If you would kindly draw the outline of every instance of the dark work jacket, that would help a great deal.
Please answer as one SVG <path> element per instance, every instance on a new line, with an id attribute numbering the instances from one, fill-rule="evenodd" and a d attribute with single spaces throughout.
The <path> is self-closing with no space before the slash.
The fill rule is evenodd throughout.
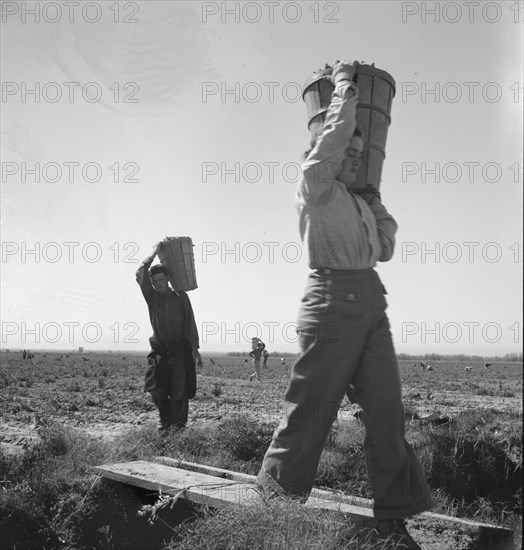
<path id="1" fill-rule="evenodd" d="M 187 292 L 170 290 L 166 296 L 156 292 L 149 278 L 148 271 L 152 261 L 142 263 L 136 274 L 136 278 L 148 307 L 150 320 L 155 337 L 165 345 L 175 344 L 184 339 L 188 341 L 194 350 L 199 349 L 199 337 L 193 310 Z"/>
<path id="2" fill-rule="evenodd" d="M 197 385 L 196 378 L 196 371 L 195 362 L 192 353 L 192 348 L 187 340 L 183 340 L 177 345 L 166 346 L 161 343 L 153 336 L 149 340 L 152 350 L 148 355 L 148 363 L 151 358 L 155 366 L 158 366 L 159 362 L 169 359 L 169 356 L 182 351 L 184 364 L 187 370 L 185 394 L 190 399 L 195 398 Z M 146 391 L 148 391 L 148 383 L 146 374 Z"/>
<path id="3" fill-rule="evenodd" d="M 194 398 L 196 393 L 196 370 L 192 350 L 199 350 L 199 337 L 194 315 L 189 298 L 185 292 L 181 291 L 176 292 L 172 290 L 168 296 L 163 296 L 154 290 L 148 274 L 152 260 L 142 264 L 136 274 L 136 278 L 148 306 L 150 319 L 154 334 L 149 340 L 152 350 L 147 359 L 153 359 L 156 366 L 160 355 L 160 360 L 167 359 L 169 355 L 182 349 L 187 370 L 186 395 L 190 398 Z M 146 391 L 151 391 L 147 388 L 154 386 L 155 369 L 149 369 L 146 375 Z M 147 379 L 150 372 L 152 379 Z"/>

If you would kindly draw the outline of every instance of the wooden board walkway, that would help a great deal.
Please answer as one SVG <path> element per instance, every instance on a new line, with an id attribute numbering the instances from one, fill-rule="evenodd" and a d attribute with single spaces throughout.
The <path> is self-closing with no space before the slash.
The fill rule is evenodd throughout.
<path id="1" fill-rule="evenodd" d="M 214 508 L 222 508 L 240 505 L 249 505 L 260 501 L 259 493 L 254 488 L 255 476 L 164 457 L 156 457 L 155 462 L 141 461 L 102 465 L 94 468 L 94 472 L 105 478 L 138 487 L 175 496 L 197 504 L 207 505 Z M 311 508 L 334 511 L 346 518 L 359 521 L 371 519 L 373 515 L 371 507 L 372 501 L 325 490 L 314 489 L 305 505 Z M 511 529 L 491 525 L 429 512 L 425 512 L 420 515 L 430 519 L 478 530 L 479 534 L 479 541 L 489 542 L 489 546 L 481 546 L 487 548 L 514 549 L 514 535 Z"/>
<path id="2" fill-rule="evenodd" d="M 135 461 L 126 463 L 104 465 L 94 468 L 94 471 L 103 477 L 142 488 L 178 496 L 194 503 L 207 505 L 211 507 L 222 508 L 229 506 L 244 505 L 260 502 L 260 495 L 255 489 L 253 481 L 239 481 L 217 477 L 217 476 L 145 461 Z M 359 520 L 372 518 L 372 510 L 348 504 L 335 501 L 311 499 L 305 505 L 309 507 L 340 512 L 346 516 Z"/>

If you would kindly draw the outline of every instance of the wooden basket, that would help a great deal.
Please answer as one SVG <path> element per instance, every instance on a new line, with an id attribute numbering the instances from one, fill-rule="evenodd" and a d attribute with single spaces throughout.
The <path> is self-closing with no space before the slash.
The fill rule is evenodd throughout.
<path id="1" fill-rule="evenodd" d="M 324 123 L 326 112 L 330 104 L 332 92 L 334 91 L 334 85 L 331 78 L 332 70 L 330 66 L 326 65 L 326 68 L 315 73 L 307 80 L 303 87 L 302 97 L 306 105 L 308 116 L 308 128 L 311 132 L 312 142 L 316 139 Z"/>
<path id="2" fill-rule="evenodd" d="M 378 190 L 380 188 L 382 167 L 385 156 L 385 151 L 388 129 L 391 122 L 391 111 L 393 98 L 395 94 L 395 81 L 390 74 L 371 65 L 357 63 L 354 79 L 358 84 L 359 94 L 359 100 L 357 104 L 357 123 L 363 134 L 364 148 L 361 165 L 355 182 L 351 187 L 356 190 L 371 186 Z M 305 83 L 303 89 L 303 96 L 308 113 L 308 126 L 313 139 L 317 136 L 322 127 L 331 99 L 331 94 L 334 89 L 334 85 L 331 79 L 332 68 L 326 64 L 325 68 L 313 74 Z"/>
<path id="3" fill-rule="evenodd" d="M 192 241 L 190 237 L 166 237 L 162 242 L 158 254 L 161 264 L 167 268 L 169 272 L 169 280 L 174 290 L 189 291 L 197 288 L 196 274 Z"/>

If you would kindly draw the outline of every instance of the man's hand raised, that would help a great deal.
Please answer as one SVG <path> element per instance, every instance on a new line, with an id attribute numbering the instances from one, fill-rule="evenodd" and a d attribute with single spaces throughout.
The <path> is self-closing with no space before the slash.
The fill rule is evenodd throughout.
<path id="1" fill-rule="evenodd" d="M 162 241 L 158 241 L 153 247 L 153 256 L 157 256 L 159 253 L 162 246 Z"/>
<path id="2" fill-rule="evenodd" d="M 338 60 L 333 63 L 332 75 L 332 79 L 335 85 L 342 80 L 352 81 L 356 70 L 357 61 L 344 60 L 340 61 Z"/>

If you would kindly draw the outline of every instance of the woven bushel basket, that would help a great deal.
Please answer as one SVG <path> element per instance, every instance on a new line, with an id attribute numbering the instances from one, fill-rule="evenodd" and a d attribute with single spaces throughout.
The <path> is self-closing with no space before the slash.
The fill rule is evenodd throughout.
<path id="1" fill-rule="evenodd" d="M 192 241 L 190 237 L 166 237 L 162 242 L 158 255 L 162 265 L 168 269 L 170 283 L 174 290 L 189 291 L 197 288 L 196 274 Z"/>
<path id="2" fill-rule="evenodd" d="M 359 95 L 357 106 L 357 123 L 363 134 L 364 148 L 361 165 L 355 183 L 351 185 L 353 189 L 362 189 L 371 186 L 379 191 L 381 181 L 382 167 L 385 156 L 385 151 L 388 129 L 391 122 L 391 111 L 393 99 L 395 92 L 395 81 L 390 74 L 377 68 L 373 65 L 357 64 L 354 80 L 358 83 Z M 326 66 L 326 68 L 315 73 L 304 83 L 303 96 L 308 114 L 308 126 L 313 139 L 321 131 L 327 109 L 331 100 L 331 94 L 334 88 L 331 78 L 332 67 Z"/>

